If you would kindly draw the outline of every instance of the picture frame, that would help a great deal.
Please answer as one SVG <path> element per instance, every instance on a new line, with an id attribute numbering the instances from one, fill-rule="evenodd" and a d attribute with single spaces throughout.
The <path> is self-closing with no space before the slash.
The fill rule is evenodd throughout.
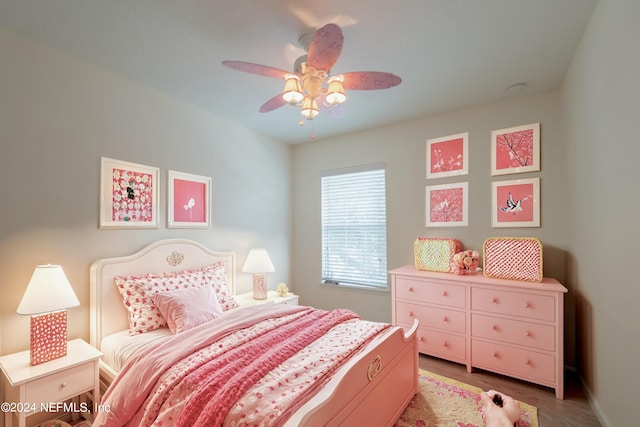
<path id="1" fill-rule="evenodd" d="M 491 176 L 540 171 L 540 123 L 535 123 L 491 131 Z"/>
<path id="2" fill-rule="evenodd" d="M 426 140 L 426 179 L 447 177 L 464 175 L 468 175 L 468 165 L 469 161 L 468 154 L 468 150 L 469 132 L 462 133 L 436 138 Z"/>
<path id="3" fill-rule="evenodd" d="M 210 228 L 211 190 L 211 178 L 209 177 L 169 170 L 168 175 L 167 220 L 167 228 L 199 228 L 206 229 Z"/>
<path id="4" fill-rule="evenodd" d="M 425 187 L 425 227 L 443 227 L 468 226 L 468 182 L 457 183 L 427 186 Z"/>
<path id="5" fill-rule="evenodd" d="M 159 215 L 158 207 L 159 187 L 159 168 L 103 157 L 101 157 L 100 213 L 99 228 L 103 229 L 114 228 L 157 228 Z"/>
<path id="6" fill-rule="evenodd" d="M 492 182 L 492 227 L 496 228 L 509 227 L 540 227 L 540 177 Z"/>

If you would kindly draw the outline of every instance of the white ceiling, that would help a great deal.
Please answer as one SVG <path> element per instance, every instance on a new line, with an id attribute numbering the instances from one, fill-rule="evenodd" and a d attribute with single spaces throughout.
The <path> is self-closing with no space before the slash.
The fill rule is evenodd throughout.
<path id="1" fill-rule="evenodd" d="M 288 105 L 269 113 L 259 113 L 257 108 L 284 88 L 282 81 L 235 71 L 221 65 L 221 60 L 242 60 L 289 70 L 300 51 L 298 37 L 331 21 L 341 25 L 345 39 L 343 50 L 331 74 L 353 71 L 386 71 L 400 76 L 404 82 L 397 87 L 380 91 L 349 91 L 343 119 L 322 114 L 312 121 L 317 140 L 363 129 L 483 104 L 511 97 L 528 95 L 558 88 L 597 0 L 328 0 L 315 2 L 304 0 L 0 0 L 0 24 L 216 114 L 230 119 L 258 132 L 289 143 L 309 142 L 311 122 L 299 127 L 299 111 Z M 516 95 L 506 90 L 511 84 L 525 82 L 526 90 Z"/>

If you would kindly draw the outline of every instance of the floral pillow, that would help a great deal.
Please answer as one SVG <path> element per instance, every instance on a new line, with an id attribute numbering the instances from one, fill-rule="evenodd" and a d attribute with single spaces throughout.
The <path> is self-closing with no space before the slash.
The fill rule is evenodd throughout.
<path id="1" fill-rule="evenodd" d="M 157 293 L 151 297 L 152 302 L 157 306 L 162 315 L 166 320 L 169 328 L 173 334 L 179 333 L 221 316 L 223 311 L 219 303 L 213 288 L 208 286 L 196 288 L 181 289 Z"/>
<path id="2" fill-rule="evenodd" d="M 219 262 L 203 268 L 163 273 L 151 273 L 143 275 L 117 276 L 114 279 L 128 313 L 130 329 L 129 331 L 132 335 L 151 331 L 166 326 L 167 322 L 158 308 L 153 302 L 151 297 L 157 293 L 173 290 L 195 288 L 206 286 L 211 286 L 214 290 L 220 306 L 224 311 L 238 306 L 228 289 L 226 279 L 226 268 L 224 263 Z"/>
<path id="3" fill-rule="evenodd" d="M 225 311 L 238 307 L 238 305 L 234 297 L 228 287 L 225 263 L 219 262 L 203 268 L 205 276 L 206 284 L 210 284 L 213 288 L 216 294 L 216 296 L 221 307 Z"/>

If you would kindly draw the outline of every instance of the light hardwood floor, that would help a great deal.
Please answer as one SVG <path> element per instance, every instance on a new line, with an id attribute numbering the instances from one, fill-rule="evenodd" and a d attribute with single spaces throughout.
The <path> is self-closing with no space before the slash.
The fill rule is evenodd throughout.
<path id="1" fill-rule="evenodd" d="M 493 389 L 499 391 L 538 408 L 538 419 L 541 427 L 571 426 L 590 427 L 600 427 L 601 424 L 590 407 L 582 390 L 580 382 L 575 373 L 567 371 L 565 375 L 565 393 L 564 400 L 555 399 L 555 390 L 505 376 L 476 369 L 471 373 L 467 373 L 465 365 L 463 365 L 424 355 L 420 355 L 419 368 L 466 383 L 487 390 Z"/>

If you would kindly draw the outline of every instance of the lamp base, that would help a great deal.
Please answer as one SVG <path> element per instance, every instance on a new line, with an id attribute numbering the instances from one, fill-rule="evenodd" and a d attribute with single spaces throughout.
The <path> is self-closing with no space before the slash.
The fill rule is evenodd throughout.
<path id="1" fill-rule="evenodd" d="M 253 298 L 257 300 L 263 300 L 267 298 L 266 275 L 258 273 L 253 275 Z"/>
<path id="2" fill-rule="evenodd" d="M 67 355 L 67 315 L 66 310 L 62 310 L 45 314 L 31 316 L 30 329 L 30 362 L 32 366 L 38 365 L 42 363 L 62 357 Z"/>

